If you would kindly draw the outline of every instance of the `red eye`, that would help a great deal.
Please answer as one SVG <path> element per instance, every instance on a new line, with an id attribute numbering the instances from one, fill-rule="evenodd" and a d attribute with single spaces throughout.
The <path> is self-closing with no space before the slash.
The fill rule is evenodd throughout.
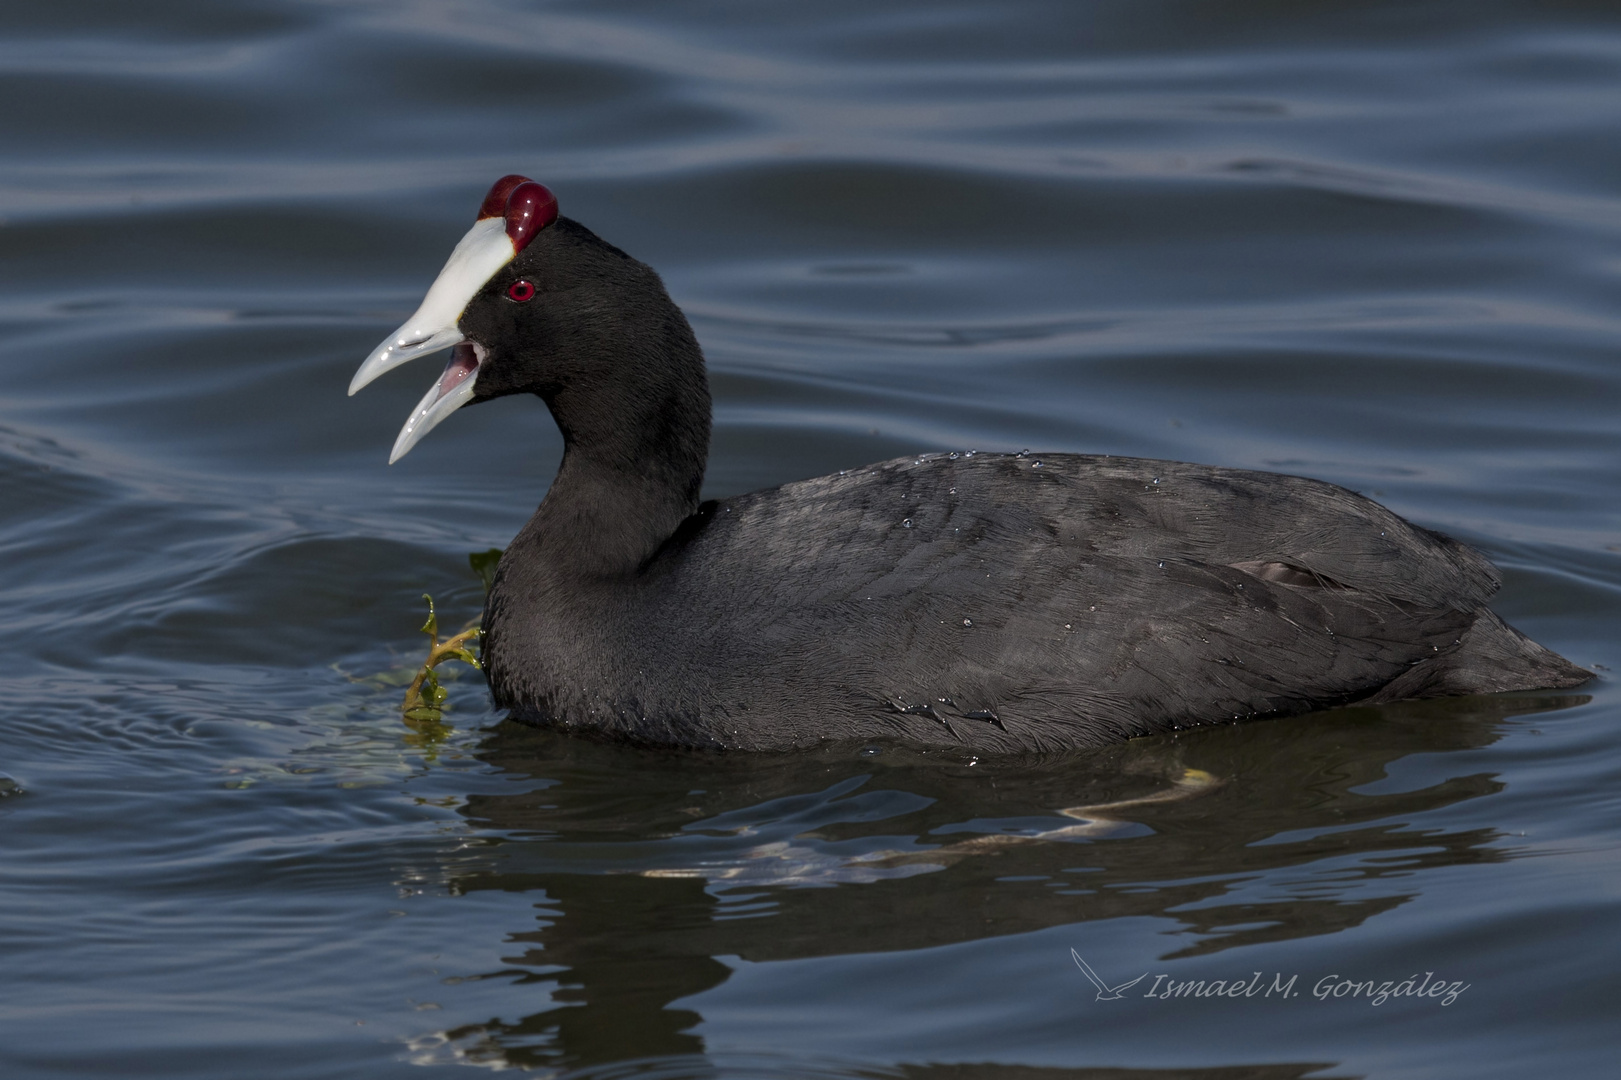
<path id="1" fill-rule="evenodd" d="M 519 279 L 509 286 L 507 292 L 509 299 L 515 302 L 525 302 L 531 299 L 536 294 L 535 286 L 527 280 Z"/>

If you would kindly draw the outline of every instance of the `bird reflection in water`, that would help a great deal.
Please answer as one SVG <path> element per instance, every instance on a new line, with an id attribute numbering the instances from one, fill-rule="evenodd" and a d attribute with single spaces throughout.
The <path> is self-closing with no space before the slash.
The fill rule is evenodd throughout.
<path id="1" fill-rule="evenodd" d="M 522 794 L 472 797 L 462 811 L 475 827 L 503 835 L 482 866 L 452 874 L 452 890 L 525 892 L 535 896 L 536 924 L 509 932 L 506 967 L 474 976 L 535 984 L 541 1008 L 520 1020 L 492 1019 L 423 1037 L 424 1054 L 524 1067 L 583 1068 L 636 1058 L 704 1056 L 699 997 L 731 976 L 727 957 L 755 963 L 871 953 L 875 941 L 908 953 L 1071 925 L 1149 917 L 1167 924 L 1152 935 L 1163 961 L 1347 931 L 1422 894 L 1428 871 L 1513 858 L 1499 828 L 1425 825 L 1423 815 L 1500 791 L 1504 784 L 1463 754 L 1495 743 L 1510 717 L 1583 704 L 1587 696 L 1546 694 L 1450 699 L 1361 708 L 1141 740 L 1094 752 L 1019 761 L 980 761 L 889 748 L 874 756 L 669 754 L 605 745 L 505 724 L 492 731 L 479 756 L 510 774 L 546 780 Z M 1402 785 L 1377 784 L 1400 764 Z"/>

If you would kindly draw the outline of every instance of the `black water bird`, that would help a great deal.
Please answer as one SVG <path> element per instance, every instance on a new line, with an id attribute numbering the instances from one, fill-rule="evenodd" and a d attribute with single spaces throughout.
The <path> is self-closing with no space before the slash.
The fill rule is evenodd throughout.
<path id="1" fill-rule="evenodd" d="M 1299 477 L 1179 463 L 1071 454 L 945 453 L 899 459 L 718 501 L 699 502 L 712 421 L 704 360 L 691 328 L 653 270 L 564 216 L 548 189 L 519 175 L 498 180 L 417 312 L 361 365 L 349 393 L 407 359 L 454 345 L 449 364 L 400 432 L 391 462 L 461 404 L 531 392 L 547 404 L 566 442 L 559 473 L 539 508 L 502 556 L 484 611 L 484 659 L 495 703 L 526 721 L 654 745 L 778 749 L 843 739 L 887 739 L 996 752 L 1094 745 L 1171 730 L 1358 702 L 1578 685 L 1589 674 L 1510 628 L 1485 606 L 1499 579 L 1484 556 L 1338 486 Z"/>

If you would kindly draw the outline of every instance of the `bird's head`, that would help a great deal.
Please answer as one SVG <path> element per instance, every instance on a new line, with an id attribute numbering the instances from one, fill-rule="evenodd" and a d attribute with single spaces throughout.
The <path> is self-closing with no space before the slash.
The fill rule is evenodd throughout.
<path id="1" fill-rule="evenodd" d="M 414 409 L 391 449 L 390 464 L 408 452 L 425 434 L 462 405 L 514 393 L 535 392 L 550 402 L 563 387 L 597 382 L 591 375 L 636 352 L 637 341 L 655 339 L 648 316 L 673 307 L 653 271 L 559 213 L 556 196 L 544 186 L 519 174 L 498 179 L 484 199 L 475 224 L 458 243 L 417 310 L 366 358 L 349 384 L 350 396 L 389 370 L 418 357 L 454 346 L 444 371 Z"/>

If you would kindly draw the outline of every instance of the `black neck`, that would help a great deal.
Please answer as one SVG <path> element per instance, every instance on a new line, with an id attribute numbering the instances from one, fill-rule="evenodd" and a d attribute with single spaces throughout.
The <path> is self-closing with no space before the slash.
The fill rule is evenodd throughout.
<path id="1" fill-rule="evenodd" d="M 542 504 L 515 542 L 535 546 L 551 571 L 570 577 L 622 575 L 635 572 L 697 508 L 708 450 L 711 402 L 701 352 L 684 317 L 671 302 L 668 321 L 655 333 L 616 343 L 624 354 L 595 379 L 580 379 L 543 395 L 566 444 L 559 472 Z"/>

